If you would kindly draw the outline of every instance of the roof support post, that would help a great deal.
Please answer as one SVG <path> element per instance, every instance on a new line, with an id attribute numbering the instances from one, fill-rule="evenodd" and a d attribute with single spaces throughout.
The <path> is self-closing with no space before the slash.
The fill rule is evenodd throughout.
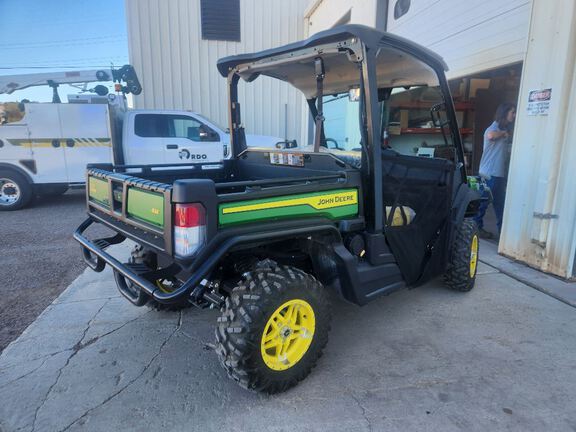
<path id="1" fill-rule="evenodd" d="M 238 89 L 237 87 L 240 77 L 235 70 L 231 70 L 228 75 L 227 81 L 228 85 L 229 104 L 229 118 L 230 138 L 231 152 L 233 157 L 236 157 L 247 148 L 244 129 L 241 124 L 241 118 L 240 105 L 238 102 Z"/>
<path id="2" fill-rule="evenodd" d="M 366 131 L 365 144 L 369 169 L 368 173 L 367 192 L 369 198 L 366 202 L 371 203 L 365 207 L 367 214 L 368 228 L 370 232 L 377 234 L 382 233 L 383 229 L 382 176 L 381 147 L 379 137 L 380 130 L 378 108 L 378 92 L 375 67 L 376 59 L 373 50 L 368 49 L 363 44 L 363 54 L 361 88 L 361 96 L 364 101 L 364 106 L 366 117 L 365 131 Z M 360 126 L 364 129 L 364 124 Z"/>

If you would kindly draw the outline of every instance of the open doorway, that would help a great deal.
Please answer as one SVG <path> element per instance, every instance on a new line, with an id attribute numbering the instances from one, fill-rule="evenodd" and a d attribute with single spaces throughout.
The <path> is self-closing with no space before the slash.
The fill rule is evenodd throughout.
<path id="1" fill-rule="evenodd" d="M 464 157 L 468 175 L 478 176 L 482 157 L 485 131 L 494 121 L 496 111 L 501 104 L 509 103 L 516 108 L 518 99 L 522 69 L 522 63 L 517 63 L 487 71 L 481 71 L 461 78 L 453 79 L 449 82 L 464 148 Z M 438 101 L 433 89 L 425 87 L 412 87 L 392 93 L 388 108 L 387 122 L 384 126 L 384 145 L 406 155 L 429 157 L 442 157 L 451 159 L 450 154 L 453 148 L 442 135 L 442 130 L 431 123 L 430 109 Z M 497 241 L 499 236 L 494 204 L 487 207 L 481 222 L 485 238 Z M 511 148 L 512 138 L 511 134 L 507 139 L 505 156 L 506 178 Z"/>
<path id="2" fill-rule="evenodd" d="M 466 153 L 468 175 L 478 175 L 483 153 L 485 131 L 493 124 L 498 107 L 507 102 L 516 108 L 517 106 L 522 68 L 522 63 L 516 63 L 508 66 L 481 72 L 451 81 L 450 84 L 456 104 L 460 104 L 463 108 L 459 119 L 460 127 L 469 133 L 463 134 L 463 141 Z M 482 219 L 484 237 L 497 242 L 499 237 L 495 208 L 492 203 L 486 210 Z M 506 140 L 505 162 L 507 178 L 512 142 L 513 127 L 510 127 L 510 135 Z"/>

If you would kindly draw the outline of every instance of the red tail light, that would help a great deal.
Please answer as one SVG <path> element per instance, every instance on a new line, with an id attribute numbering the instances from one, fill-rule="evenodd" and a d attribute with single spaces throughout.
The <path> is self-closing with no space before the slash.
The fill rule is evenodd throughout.
<path id="1" fill-rule="evenodd" d="M 204 226 L 206 222 L 205 221 L 205 210 L 202 205 L 198 203 L 192 204 L 176 204 L 175 208 L 174 219 L 174 223 L 176 227 L 183 227 L 188 228 L 193 227 Z"/>
<path id="2" fill-rule="evenodd" d="M 193 255 L 206 242 L 206 212 L 204 207 L 197 202 L 192 204 L 176 204 L 174 214 L 174 251 L 176 255 L 183 257 L 188 257 Z"/>

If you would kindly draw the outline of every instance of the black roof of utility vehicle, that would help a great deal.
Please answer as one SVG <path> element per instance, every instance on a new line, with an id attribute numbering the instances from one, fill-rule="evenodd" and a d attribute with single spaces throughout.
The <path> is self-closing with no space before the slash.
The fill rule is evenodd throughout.
<path id="1" fill-rule="evenodd" d="M 218 60 L 217 67 L 222 76 L 226 77 L 231 69 L 239 65 L 254 62 L 265 58 L 334 42 L 338 42 L 352 38 L 358 38 L 368 49 L 389 46 L 408 52 L 436 69 L 447 71 L 448 68 L 442 57 L 430 50 L 420 45 L 402 37 L 386 32 L 382 32 L 364 25 L 344 25 L 317 33 L 305 40 L 258 52 L 225 57 Z"/>

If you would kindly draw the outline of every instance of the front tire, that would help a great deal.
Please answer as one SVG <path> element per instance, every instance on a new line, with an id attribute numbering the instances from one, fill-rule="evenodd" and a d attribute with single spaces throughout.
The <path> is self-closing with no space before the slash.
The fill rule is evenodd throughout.
<path id="1" fill-rule="evenodd" d="M 324 287 L 313 277 L 294 267 L 278 265 L 270 261 L 266 261 L 254 270 L 245 274 L 242 280 L 227 299 L 216 329 L 217 353 L 229 376 L 245 388 L 270 394 L 282 392 L 294 386 L 309 374 L 320 357 L 327 342 L 330 325 L 329 297 Z"/>
<path id="2" fill-rule="evenodd" d="M 12 170 L 0 170 L 0 211 L 9 211 L 21 209 L 27 205 L 32 198 L 32 188 L 24 176 Z"/>
<path id="3" fill-rule="evenodd" d="M 463 292 L 469 291 L 474 287 L 477 270 L 479 242 L 477 225 L 473 219 L 464 219 L 455 232 L 454 241 L 451 248 L 450 259 L 447 270 L 444 276 L 445 283 L 450 289 Z"/>

